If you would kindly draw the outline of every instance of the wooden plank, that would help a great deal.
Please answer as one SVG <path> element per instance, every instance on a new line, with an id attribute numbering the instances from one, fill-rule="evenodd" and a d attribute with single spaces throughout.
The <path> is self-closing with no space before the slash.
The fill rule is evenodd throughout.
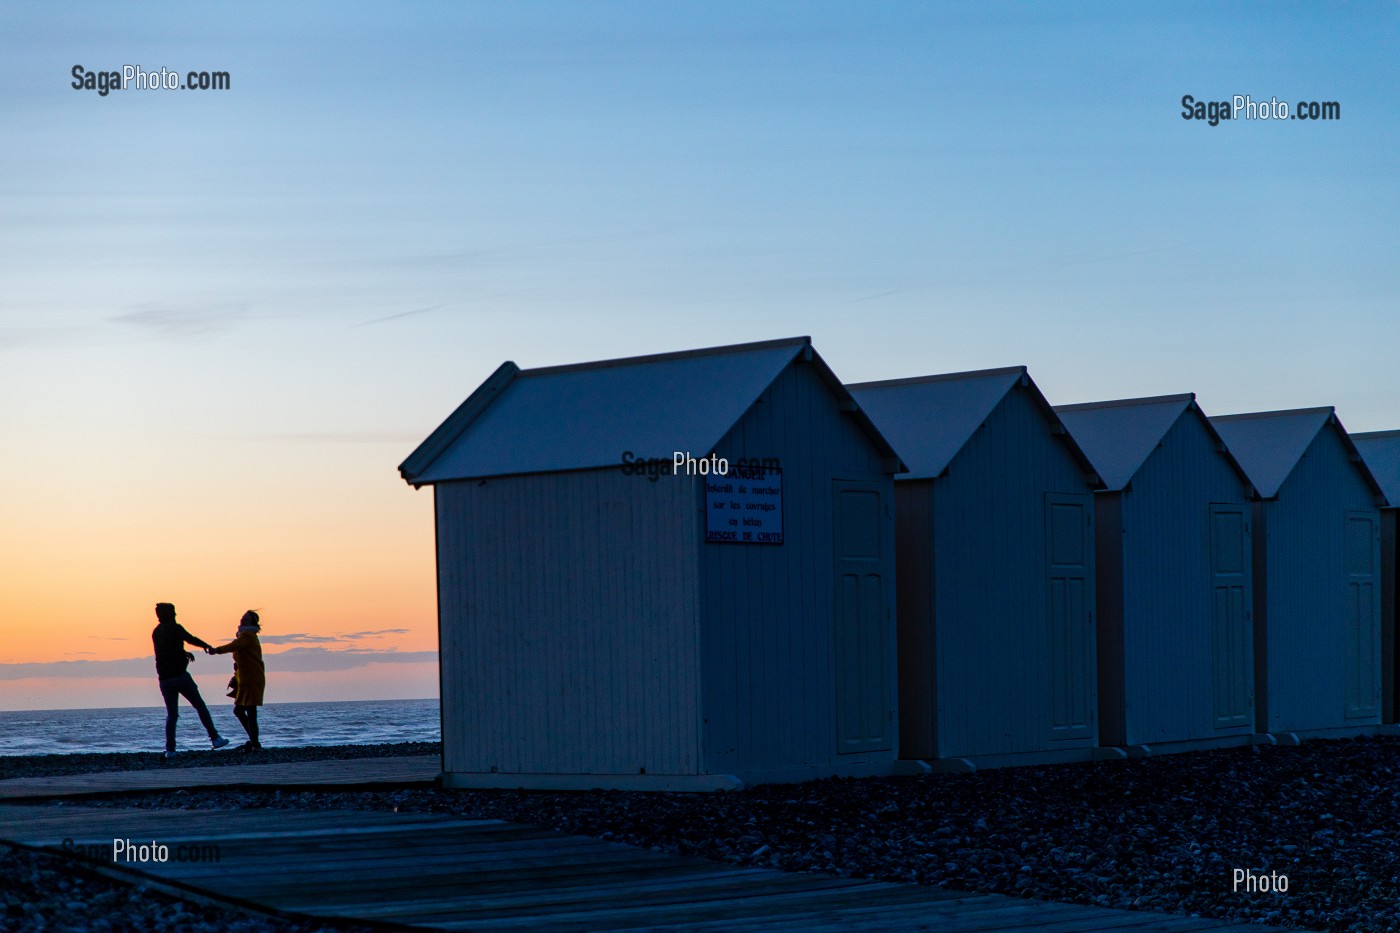
<path id="1" fill-rule="evenodd" d="M 916 904 L 927 910 L 936 902 L 926 896 L 926 891 L 915 886 L 901 887 L 891 891 L 873 892 L 861 885 L 832 891 L 785 891 L 778 889 L 757 892 L 748 897 L 726 901 L 704 901 L 653 908 L 649 903 L 626 903 L 603 909 L 547 912 L 542 914 L 494 917 L 469 917 L 471 929 L 484 931 L 503 931 L 541 928 L 542 920 L 547 920 L 548 929 L 556 931 L 586 931 L 627 928 L 642 925 L 688 924 L 704 921 L 727 921 L 732 924 L 741 917 L 745 925 L 761 919 L 790 920 L 795 916 L 811 913 L 826 914 L 840 909 L 866 907 L 877 898 L 883 905 Z"/>
<path id="2" fill-rule="evenodd" d="M 765 876 L 749 876 L 738 880 L 722 877 L 703 884 L 690 879 L 679 885 L 673 880 L 647 892 L 644 900 L 637 899 L 635 891 L 631 898 L 622 897 L 614 890 L 596 888 L 586 897 L 550 888 L 537 889 L 533 892 L 518 892 L 512 896 L 482 897 L 473 888 L 470 906 L 455 905 L 451 910 L 456 918 L 476 917 L 491 920 L 520 916 L 536 917 L 543 913 L 581 912 L 605 907 L 609 909 L 618 902 L 640 904 L 646 909 L 707 903 L 738 903 L 747 898 L 772 896 L 786 891 L 815 895 L 850 887 L 859 887 L 864 897 L 869 893 L 864 886 L 849 879 L 791 877 L 780 880 Z M 433 912 L 414 909 L 408 913 L 419 923 Z M 370 911 L 356 915 L 375 916 L 374 907 L 367 905 Z"/>
<path id="3" fill-rule="evenodd" d="M 743 917 L 743 928 L 751 933 L 799 928 L 805 931 L 916 930 L 936 930 L 940 933 L 972 933 L 1015 930 L 1036 933 L 1078 933 L 1082 931 L 1144 930 L 1161 931 L 1177 929 L 1174 918 L 1097 908 L 1077 909 L 1073 906 L 1013 901 L 1013 909 L 1005 906 L 1012 899 L 998 895 L 979 895 L 965 899 L 952 911 L 942 905 L 911 902 L 893 906 L 854 907 L 819 913 L 799 912 L 765 918 Z M 719 933 L 735 927 L 735 917 L 709 921 L 630 927 L 631 931 L 685 931 L 689 933 Z M 1252 926 L 1254 933 L 1269 929 Z M 552 927 L 543 927 L 554 933 L 560 933 Z"/>
<path id="4" fill-rule="evenodd" d="M 414 871 L 410 865 L 400 871 L 366 872 L 354 877 L 337 877 L 335 871 L 312 874 L 297 870 L 295 863 L 265 868 L 269 875 L 282 874 L 283 880 L 250 882 L 245 888 L 249 895 L 262 897 L 271 901 L 286 898 L 307 898 L 316 896 L 328 899 L 332 894 L 352 898 L 360 897 L 366 891 L 392 890 L 397 886 L 424 886 L 436 879 L 444 879 L 458 892 L 470 887 L 463 881 L 473 876 L 475 870 L 467 866 L 428 871 Z M 624 856 L 608 862 L 591 861 L 562 866 L 556 874 L 533 863 L 490 872 L 491 879 L 504 873 L 524 882 L 524 886 L 554 885 L 561 876 L 576 876 L 582 873 L 603 878 L 628 877 L 657 866 L 653 863 L 639 863 Z M 180 872 L 164 871 L 171 877 L 184 877 Z"/>
<path id="5" fill-rule="evenodd" d="M 1150 931 L 1157 933 L 1243 929 L 1238 923 L 1059 904 L 815 874 L 785 873 L 716 863 L 497 821 L 371 811 L 161 811 L 0 805 L 0 835 L 52 846 L 61 837 L 110 843 L 111 838 L 153 839 L 166 845 L 217 842 L 221 862 L 113 866 L 128 877 L 143 875 L 198 889 L 218 898 L 223 890 L 271 909 L 299 914 L 500 933 L 521 930 L 544 933 L 593 933 L 600 930 L 716 932 L 740 927 L 754 931 L 938 930 L 947 933 Z"/>
<path id="6" fill-rule="evenodd" d="M 437 756 L 400 756 L 396 757 L 167 768 L 138 771 L 0 779 L 0 799 L 33 799 L 222 786 L 289 787 L 333 786 L 338 787 L 400 785 L 407 786 L 432 784 L 441 772 L 441 762 Z"/>

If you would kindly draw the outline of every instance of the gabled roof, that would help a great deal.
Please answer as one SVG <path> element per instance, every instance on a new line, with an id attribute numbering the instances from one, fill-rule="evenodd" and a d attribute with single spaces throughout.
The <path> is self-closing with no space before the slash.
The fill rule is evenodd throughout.
<path id="1" fill-rule="evenodd" d="M 701 457 L 711 451 L 791 362 L 801 359 L 813 365 L 843 407 L 884 454 L 904 469 L 893 449 L 850 397 L 845 388 L 812 348 L 809 337 L 788 339 L 571 365 L 521 370 L 513 362 L 504 363 L 399 466 L 403 478 L 416 486 L 448 480 L 617 466 L 625 450 L 639 457 L 668 457 L 678 449 Z"/>
<path id="2" fill-rule="evenodd" d="M 1019 385 L 1027 388 L 1054 430 L 1059 429 L 1063 441 L 1094 484 L 1100 483 L 1096 471 L 1029 376 L 1024 366 L 847 385 L 853 396 L 910 466 L 910 474 L 903 479 L 928 479 L 938 477 L 1009 392 Z"/>
<path id="3" fill-rule="evenodd" d="M 1383 431 L 1351 434 L 1351 438 L 1391 506 L 1400 506 L 1400 430 Z"/>
<path id="4" fill-rule="evenodd" d="M 1194 412 L 1218 446 L 1219 450 L 1247 486 L 1250 480 L 1196 403 L 1194 393 L 1057 406 L 1055 410 L 1098 471 L 1109 491 L 1123 490 L 1170 430 L 1184 414 Z"/>
<path id="5" fill-rule="evenodd" d="M 1367 484 L 1378 498 L 1384 500 L 1384 494 L 1331 407 L 1217 416 L 1211 420 L 1264 498 L 1276 498 L 1281 487 L 1319 433 L 1329 427 L 1336 431 Z"/>

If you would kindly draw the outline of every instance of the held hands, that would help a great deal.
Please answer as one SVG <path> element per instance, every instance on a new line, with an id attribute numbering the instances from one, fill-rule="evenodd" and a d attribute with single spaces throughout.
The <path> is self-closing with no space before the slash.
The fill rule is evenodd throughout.
<path id="1" fill-rule="evenodd" d="M 203 650 L 208 655 L 212 655 L 215 653 L 213 648 L 210 646 L 205 646 Z"/>

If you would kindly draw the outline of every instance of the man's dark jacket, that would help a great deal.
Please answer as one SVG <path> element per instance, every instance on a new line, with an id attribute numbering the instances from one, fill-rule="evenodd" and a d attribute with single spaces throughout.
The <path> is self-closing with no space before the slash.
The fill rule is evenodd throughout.
<path id="1" fill-rule="evenodd" d="M 199 640 L 187 632 L 180 624 L 172 622 L 158 624 L 152 632 L 157 673 L 159 679 L 163 680 L 176 677 L 186 673 L 189 664 L 184 645 L 187 642 L 199 644 Z"/>

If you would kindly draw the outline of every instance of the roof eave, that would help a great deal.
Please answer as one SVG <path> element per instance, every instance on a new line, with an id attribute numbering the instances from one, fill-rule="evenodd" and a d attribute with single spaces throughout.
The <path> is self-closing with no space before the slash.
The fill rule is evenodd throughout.
<path id="1" fill-rule="evenodd" d="M 1066 447 L 1085 473 L 1086 478 L 1094 489 L 1105 489 L 1107 485 L 1051 404 L 1045 397 L 1029 374 L 1025 367 L 1021 367 L 1022 374 L 1018 384 L 1029 392 L 1033 401 L 1052 425 L 1052 431 Z"/>
<path id="2" fill-rule="evenodd" d="M 885 458 L 892 474 L 909 473 L 908 466 L 866 413 L 852 394 L 814 349 L 808 337 L 801 358 L 814 366 L 818 374 L 838 397 L 843 414 L 852 416 L 859 427 L 880 450 Z"/>
<path id="3" fill-rule="evenodd" d="M 1244 484 L 1247 491 L 1247 498 L 1251 500 L 1261 500 L 1277 497 L 1263 495 L 1243 467 L 1235 457 L 1227 444 L 1212 423 L 1212 416 L 1207 416 L 1196 401 L 1192 392 L 1190 407 L 1195 410 L 1215 444 L 1218 451 L 1223 455 Z"/>
<path id="4" fill-rule="evenodd" d="M 1391 503 L 1348 432 L 1333 410 L 1330 415 L 1328 422 L 1337 432 L 1347 452 L 1349 458 L 1361 472 L 1363 479 L 1371 490 L 1378 506 L 1382 508 L 1390 507 Z"/>
<path id="5" fill-rule="evenodd" d="M 418 481 L 431 466 L 499 396 L 521 371 L 513 361 L 505 361 L 463 402 L 401 463 L 398 469 L 403 479 L 417 488 L 426 483 Z"/>

